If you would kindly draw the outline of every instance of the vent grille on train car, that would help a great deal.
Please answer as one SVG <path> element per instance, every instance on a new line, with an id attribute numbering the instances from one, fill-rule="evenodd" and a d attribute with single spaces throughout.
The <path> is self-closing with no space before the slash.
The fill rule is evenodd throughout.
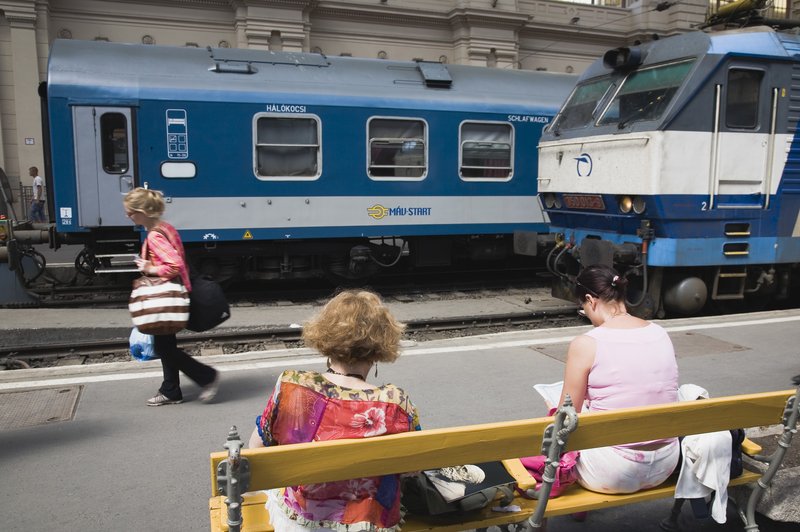
<path id="1" fill-rule="evenodd" d="M 325 55 L 308 53 L 292 52 L 279 52 L 264 50 L 232 48 L 214 48 L 208 47 L 207 49 L 212 60 L 216 62 L 229 63 L 227 62 L 240 63 L 255 63 L 321 67 L 328 67 L 330 64 Z"/>
<path id="2" fill-rule="evenodd" d="M 418 68 L 426 85 L 426 86 L 434 88 L 450 88 L 452 85 L 452 79 L 447 68 L 444 64 L 438 62 L 422 61 L 417 61 Z"/>

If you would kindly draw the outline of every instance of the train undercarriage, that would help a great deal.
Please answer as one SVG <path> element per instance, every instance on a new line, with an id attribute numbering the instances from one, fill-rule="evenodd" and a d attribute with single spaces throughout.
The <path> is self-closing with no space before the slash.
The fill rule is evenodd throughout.
<path id="1" fill-rule="evenodd" d="M 253 280 L 326 279 L 335 285 L 358 285 L 385 271 L 405 272 L 489 265 L 506 266 L 531 264 L 529 256 L 541 255 L 553 242 L 550 235 L 533 233 L 492 235 L 421 236 L 404 238 L 364 238 L 292 241 L 183 243 L 192 272 L 210 276 L 224 284 Z M 91 233 L 58 234 L 50 224 L 13 223 L 5 219 L 0 237 L 0 260 L 9 274 L 8 283 L 21 288 L 19 294 L 0 300 L 0 305 L 36 301 L 24 292 L 45 272 L 47 264 L 44 256 L 36 249 L 37 245 L 49 243 L 50 248 L 57 249 L 64 245 L 83 246 L 75 258 L 75 272 L 87 282 L 109 285 L 127 283 L 137 271 L 133 261 L 140 249 L 140 234 L 129 228 L 98 230 Z"/>
<path id="2" fill-rule="evenodd" d="M 636 243 L 614 244 L 603 240 L 586 238 L 577 247 L 560 239 L 548 255 L 547 268 L 554 276 L 552 295 L 561 299 L 574 300 L 574 280 L 583 264 L 605 264 L 613 267 L 629 280 L 627 308 L 631 313 L 645 319 L 681 316 L 693 316 L 706 312 L 730 313 L 761 310 L 773 304 L 788 300 L 798 287 L 797 264 L 759 264 L 680 267 L 655 267 L 646 265 L 646 247 Z"/>

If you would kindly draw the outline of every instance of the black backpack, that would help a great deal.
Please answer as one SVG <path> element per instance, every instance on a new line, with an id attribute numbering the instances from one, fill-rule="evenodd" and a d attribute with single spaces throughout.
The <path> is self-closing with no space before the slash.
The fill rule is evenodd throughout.
<path id="1" fill-rule="evenodd" d="M 222 289 L 210 276 L 199 275 L 191 277 L 192 290 L 190 294 L 190 316 L 186 327 L 189 331 L 200 332 L 206 331 L 222 323 L 230 317 L 230 308 Z"/>
<path id="2" fill-rule="evenodd" d="M 730 472 L 730 478 L 732 479 L 741 476 L 743 472 L 743 454 L 741 446 L 745 438 L 745 432 L 743 428 L 730 430 L 732 437 L 732 450 Z"/>
<path id="3" fill-rule="evenodd" d="M 420 515 L 438 515 L 456 512 L 467 512 L 481 509 L 491 504 L 500 492 L 503 498 L 498 501 L 499 506 L 505 506 L 511 503 L 514 497 L 515 480 L 507 471 L 502 463 L 498 461 L 475 464 L 485 472 L 485 480 L 478 484 L 468 486 L 463 497 L 449 501 L 443 496 L 425 473 L 421 472 L 406 476 L 403 480 L 402 487 L 402 503 L 410 513 Z"/>

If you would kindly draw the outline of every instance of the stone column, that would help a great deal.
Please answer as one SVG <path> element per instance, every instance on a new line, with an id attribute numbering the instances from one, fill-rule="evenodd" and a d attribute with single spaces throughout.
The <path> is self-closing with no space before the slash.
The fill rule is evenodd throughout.
<path id="1" fill-rule="evenodd" d="M 310 29 L 309 14 L 318 0 L 277 0 L 266 3 L 261 0 L 231 0 L 231 4 L 235 11 L 235 26 L 238 47 L 261 49 L 276 51 L 286 51 L 297 52 L 308 51 Z"/>
<path id="2" fill-rule="evenodd" d="M 450 12 L 448 16 L 452 28 L 455 63 L 502 68 L 518 69 L 518 58 L 519 52 L 518 33 L 529 21 L 530 16 L 515 11 L 500 9 L 501 4 L 496 5 L 498 9 L 484 8 L 473 7 L 463 4 Z"/>
<path id="3" fill-rule="evenodd" d="M 2 99 L 10 99 L 12 113 L 2 115 L 2 128 L 5 134 L 2 139 L 5 149 L 0 155 L 0 162 L 9 177 L 16 174 L 23 182 L 27 177 L 27 167 L 36 166 L 43 172 L 43 161 L 40 101 L 38 94 L 40 59 L 39 48 L 36 30 L 37 21 L 36 2 L 32 0 L 18 0 L 4 1 L 0 0 L 0 12 L 9 28 L 10 41 L 7 46 L 10 53 L 11 72 L 13 76 L 11 91 L 0 95 Z"/>

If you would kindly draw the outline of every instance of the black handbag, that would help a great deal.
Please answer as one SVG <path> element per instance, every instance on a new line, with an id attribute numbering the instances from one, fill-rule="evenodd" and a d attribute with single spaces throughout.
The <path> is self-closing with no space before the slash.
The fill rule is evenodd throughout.
<path id="1" fill-rule="evenodd" d="M 200 275 L 191 279 L 192 289 L 190 293 L 190 302 L 189 319 L 186 328 L 191 331 L 202 332 L 212 329 L 227 320 L 230 316 L 230 308 L 222 289 L 210 276 Z"/>

